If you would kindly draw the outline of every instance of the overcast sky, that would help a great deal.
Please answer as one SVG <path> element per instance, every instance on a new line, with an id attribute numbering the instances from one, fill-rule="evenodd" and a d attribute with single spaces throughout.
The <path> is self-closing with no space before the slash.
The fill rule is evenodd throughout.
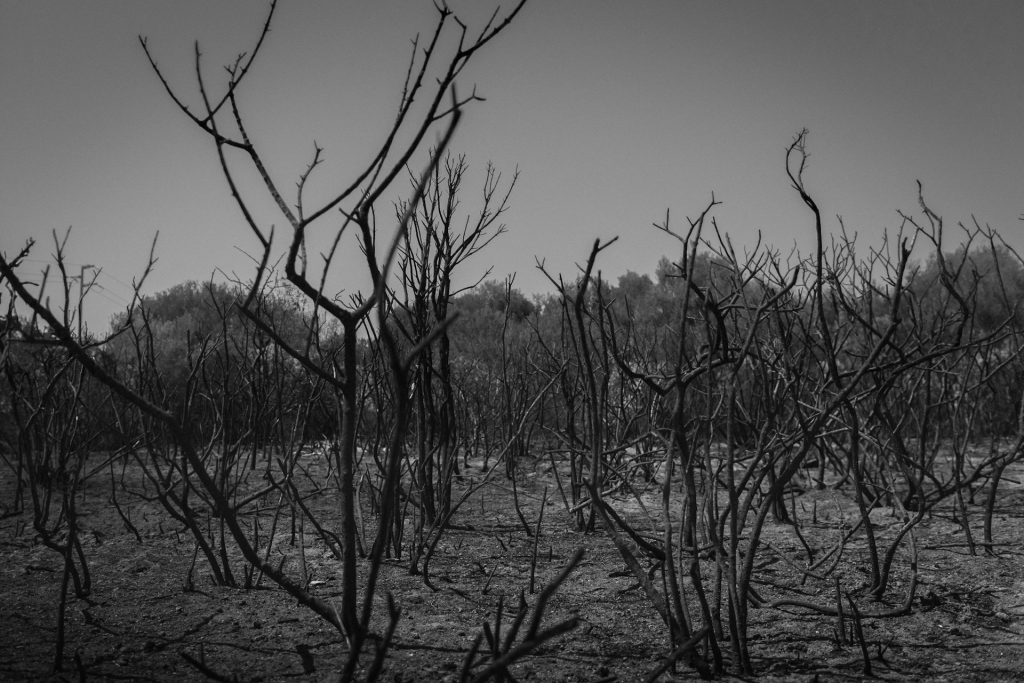
<path id="1" fill-rule="evenodd" d="M 518 271 L 517 284 L 527 292 L 545 291 L 548 285 L 533 264 L 542 257 L 552 271 L 571 275 L 596 237 L 622 236 L 598 265 L 612 278 L 628 270 L 652 273 L 661 254 L 674 254 L 676 244 L 650 227 L 671 209 L 674 220 L 698 214 L 713 194 L 723 203 L 714 214 L 737 245 L 753 244 L 757 234 L 782 249 L 811 248 L 812 224 L 784 173 L 784 149 L 801 128 L 809 127 L 811 160 L 805 179 L 833 231 L 839 214 L 867 248 L 900 224 L 897 210 L 915 211 L 918 179 L 931 206 L 952 226 L 973 216 L 1024 249 L 1024 2 L 1001 2 L 654 2 L 532 0 L 512 26 L 481 54 L 459 83 L 463 93 L 475 85 L 487 101 L 470 106 L 453 146 L 470 161 L 469 187 L 479 186 L 488 160 L 509 178 L 517 166 L 522 174 L 506 218 L 509 232 L 467 267 L 466 278 L 493 266 L 495 277 Z M 209 141 L 171 103 L 150 70 L 136 37 L 143 33 L 173 84 L 195 103 L 191 45 L 199 39 L 211 83 L 234 54 L 251 48 L 265 17 L 266 4 L 252 1 L 0 1 L 0 248 L 10 255 L 32 236 L 39 242 L 29 267 L 40 268 L 53 250 L 49 232 L 72 226 L 70 264 L 102 266 L 101 289 L 88 304 L 89 320 L 100 327 L 123 305 L 157 231 L 159 263 L 147 291 L 159 291 L 185 279 L 207 279 L 218 268 L 245 276 L 255 244 L 231 200 Z M 318 196 L 349 179 L 386 132 L 398 99 L 414 34 L 431 31 L 436 14 L 430 1 L 318 2 L 281 0 L 271 35 L 241 95 L 245 113 L 277 183 L 290 191 L 317 143 L 326 148 Z M 482 2 L 463 2 L 471 27 L 480 27 Z M 283 219 L 267 210 L 260 218 L 284 231 Z"/>

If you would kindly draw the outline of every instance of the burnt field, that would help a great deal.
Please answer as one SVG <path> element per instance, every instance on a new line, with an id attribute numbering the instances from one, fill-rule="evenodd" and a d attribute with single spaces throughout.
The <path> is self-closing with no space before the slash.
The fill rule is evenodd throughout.
<path id="1" fill-rule="evenodd" d="M 69 229 L 42 259 L 34 240 L 0 254 L 0 638 L 0 678 L 11 680 L 199 680 L 482 681 L 877 680 L 1010 681 L 1024 676 L 1024 256 L 979 219 L 947 225 L 917 182 L 916 208 L 867 245 L 819 203 L 809 170 L 808 131 L 800 130 L 779 153 L 779 174 L 801 235 L 785 250 L 757 238 L 738 246 L 719 222 L 720 202 L 713 192 L 684 219 L 666 209 L 652 231 L 666 246 L 652 274 L 603 275 L 602 264 L 627 241 L 599 236 L 570 273 L 559 272 L 538 254 L 528 266 L 548 291 L 524 295 L 513 276 L 492 280 L 485 261 L 503 233 L 520 172 L 472 166 L 452 145 L 463 117 L 482 97 L 455 81 L 516 19 L 524 3 L 497 11 L 473 30 L 444 3 L 426 3 L 436 22 L 431 38 L 415 43 L 395 105 L 373 152 L 335 169 L 315 141 L 299 165 L 263 151 L 268 121 L 240 91 L 273 33 L 275 1 L 250 46 L 212 80 L 197 42 L 185 78 L 142 37 L 139 55 L 166 103 L 212 152 L 237 221 L 246 272 L 225 265 L 206 283 L 188 279 L 153 294 L 146 284 L 158 265 L 154 243 L 120 311 L 98 332 L 86 320 L 102 268 L 74 260 Z"/>

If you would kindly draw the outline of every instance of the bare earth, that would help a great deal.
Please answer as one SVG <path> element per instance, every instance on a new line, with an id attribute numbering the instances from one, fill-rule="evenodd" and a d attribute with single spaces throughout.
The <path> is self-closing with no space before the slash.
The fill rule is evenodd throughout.
<path id="1" fill-rule="evenodd" d="M 189 586 L 194 544 L 157 507 L 135 500 L 130 506 L 143 543 L 128 532 L 107 500 L 111 483 L 101 478 L 88 482 L 81 507 L 93 584 L 92 604 L 69 597 L 66 654 L 62 672 L 53 673 L 54 638 L 62 560 L 35 539 L 29 514 L 0 519 L 0 629 L 0 680 L 202 680 L 207 677 L 188 657 L 225 680 L 337 680 L 344 653 L 343 641 L 333 629 L 265 580 L 257 591 L 214 586 L 200 558 Z M 874 676 L 883 681 L 1024 681 L 1024 473 L 1019 465 L 1005 473 L 994 525 L 997 556 L 969 555 L 961 527 L 945 503 L 917 529 L 920 583 L 910 616 L 863 619 Z M 500 595 L 513 608 L 520 591 L 528 591 L 534 544 L 515 513 L 510 490 L 501 480 L 477 493 L 457 515 L 456 526 L 442 539 L 430 568 L 435 591 L 409 572 L 406 558 L 390 561 L 383 572 L 376 615 L 383 629 L 384 591 L 391 591 L 402 612 L 382 681 L 456 681 L 469 646 L 485 621 L 492 622 Z M 519 493 L 525 519 L 535 524 L 544 487 L 550 491 L 537 549 L 536 590 L 556 576 L 577 547 L 586 549 L 583 561 L 552 600 L 544 624 L 579 615 L 579 627 L 516 664 L 512 671 L 518 681 L 642 681 L 670 650 L 665 628 L 606 535 L 573 533 L 552 474 L 542 465 L 522 477 Z M 751 629 L 758 680 L 861 680 L 862 656 L 858 643 L 838 644 L 835 619 L 795 608 L 753 610 Z M 768 529 L 760 556 L 758 591 L 767 601 L 785 595 L 825 605 L 835 604 L 833 585 L 800 585 L 798 568 L 807 562 L 790 527 L 779 524 Z M 847 547 L 837 575 L 865 613 L 900 604 L 909 582 L 909 549 L 902 545 L 885 606 L 864 597 L 863 544 L 860 536 Z M 808 540 L 822 548 L 838 535 L 852 509 L 839 492 L 811 491 L 796 499 L 806 518 L 816 501 L 817 523 L 804 526 Z M 322 596 L 339 596 L 335 558 L 306 529 L 306 577 Z M 274 552 L 287 553 L 292 574 L 302 575 L 298 550 L 285 532 Z M 646 518 L 635 498 L 622 497 L 615 506 L 642 527 Z M 874 519 L 881 539 L 900 526 L 889 510 L 879 509 Z M 692 680 L 697 675 L 681 665 L 656 680 Z M 318 499 L 320 520 L 331 522 L 329 498 Z M 8 475 L 0 487 L 5 505 L 12 500 L 13 485 Z M 976 538 L 981 539 L 981 507 L 975 505 Z"/>

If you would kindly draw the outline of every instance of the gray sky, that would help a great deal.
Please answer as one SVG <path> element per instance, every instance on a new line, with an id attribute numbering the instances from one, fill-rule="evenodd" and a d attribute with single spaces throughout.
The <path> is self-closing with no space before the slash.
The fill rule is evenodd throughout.
<path id="1" fill-rule="evenodd" d="M 834 232 L 839 213 L 866 249 L 899 224 L 897 209 L 916 210 L 916 179 L 923 182 L 927 201 L 951 226 L 975 216 L 1024 250 L 1024 47 L 1024 2 L 652 2 L 532 0 L 512 26 L 482 53 L 460 83 L 464 93 L 475 84 L 487 101 L 469 107 L 452 149 L 468 155 L 470 189 L 479 186 L 488 160 L 509 176 L 517 165 L 522 174 L 506 218 L 510 231 L 468 266 L 467 278 L 494 264 L 496 277 L 517 270 L 519 287 L 530 293 L 549 289 L 533 258 L 544 257 L 551 270 L 571 275 L 596 237 L 622 236 L 599 262 L 606 275 L 653 271 L 660 255 L 675 253 L 675 243 L 650 227 L 670 209 L 677 226 L 704 207 L 712 192 L 723 204 L 714 214 L 737 245 L 753 244 L 758 231 L 782 250 L 810 248 L 813 235 L 808 213 L 788 186 L 783 164 L 785 147 L 803 126 L 811 129 L 808 185 Z M 69 261 L 103 266 L 99 290 L 86 310 L 95 329 L 123 305 L 157 230 L 159 264 L 146 290 L 158 291 L 186 279 L 207 279 L 216 268 L 245 275 L 255 244 L 227 193 L 211 144 L 170 102 L 147 65 L 136 36 L 143 33 L 174 85 L 195 102 L 192 44 L 201 41 L 207 75 L 216 83 L 221 65 L 254 44 L 267 6 L 255 1 L 0 1 L 0 247 L 10 255 L 30 236 L 40 241 L 33 258 L 43 261 L 53 252 L 49 232 L 73 226 Z M 279 185 L 289 190 L 311 155 L 314 139 L 325 148 L 327 163 L 313 189 L 321 197 L 350 177 L 387 131 L 406 70 L 411 36 L 433 29 L 434 11 L 430 1 L 322 2 L 282 0 L 268 43 L 242 92 L 249 123 Z M 465 2 L 471 26 L 480 27 L 482 2 Z M 284 237 L 282 218 L 263 212 Z"/>

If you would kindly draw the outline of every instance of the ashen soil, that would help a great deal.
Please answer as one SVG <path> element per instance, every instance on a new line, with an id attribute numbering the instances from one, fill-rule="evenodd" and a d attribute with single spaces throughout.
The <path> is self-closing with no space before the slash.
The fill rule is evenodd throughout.
<path id="1" fill-rule="evenodd" d="M 256 591 L 215 586 L 201 558 L 193 565 L 194 543 L 157 507 L 119 493 L 143 539 L 139 543 L 108 502 L 111 482 L 102 475 L 87 482 L 79 505 L 93 590 L 88 602 L 69 597 L 63 670 L 53 673 L 54 639 L 62 559 L 36 539 L 29 512 L 0 519 L 0 680 L 202 680 L 209 677 L 237 681 L 337 680 L 346 649 L 337 632 L 264 578 Z M 946 502 L 916 529 L 920 583 L 910 616 L 862 619 L 873 675 L 885 681 L 1024 681 L 1024 467 L 1005 472 L 993 523 L 997 556 L 969 555 L 963 531 Z M 409 572 L 408 558 L 389 560 L 382 572 L 374 626 L 381 633 L 387 612 L 383 594 L 390 591 L 402 612 L 382 678 L 386 681 L 456 681 L 466 654 L 484 622 L 494 623 L 499 598 L 504 596 L 506 627 L 522 590 L 531 609 L 538 596 L 529 592 L 535 545 L 516 512 L 511 488 L 500 476 L 466 503 L 439 545 L 429 568 L 434 591 Z M 522 659 L 511 670 L 517 681 L 643 681 L 669 651 L 665 627 L 604 532 L 575 533 L 550 468 L 542 462 L 522 476 L 517 491 L 524 519 L 534 526 L 547 488 L 547 503 L 536 547 L 535 591 L 557 576 L 578 547 L 585 557 L 548 605 L 544 626 L 577 615 L 580 626 Z M 751 610 L 751 650 L 759 681 L 864 679 L 862 652 L 856 639 L 839 643 L 836 618 L 787 607 Z M 799 568 L 807 565 L 802 546 L 788 525 L 774 524 L 766 530 L 759 558 L 757 591 L 767 601 L 787 595 L 827 606 L 835 604 L 834 580 L 800 582 Z M 836 576 L 865 614 L 893 607 L 903 601 L 909 581 L 909 540 L 901 547 L 884 605 L 865 596 L 866 554 L 862 533 L 847 545 Z M 824 549 L 839 538 L 854 517 L 850 501 L 836 491 L 808 491 L 795 499 L 808 542 Z M 317 594 L 337 601 L 340 591 L 336 559 L 305 525 L 305 576 Z M 615 506 L 639 527 L 649 526 L 643 507 L 654 510 L 656 491 L 615 498 Z M 288 556 L 285 568 L 302 577 L 300 544 L 291 547 L 291 525 L 283 525 L 272 557 Z M 883 546 L 901 524 L 882 507 L 871 517 Z M 969 509 L 974 537 L 981 540 L 982 494 Z M 311 500 L 321 521 L 333 523 L 329 497 Z M 656 680 L 692 680 L 697 675 L 681 664 Z M 0 481 L 0 504 L 13 502 L 13 481 Z M 244 569 L 240 560 L 232 567 L 240 580 Z M 324 467 L 311 456 L 311 472 Z"/>

